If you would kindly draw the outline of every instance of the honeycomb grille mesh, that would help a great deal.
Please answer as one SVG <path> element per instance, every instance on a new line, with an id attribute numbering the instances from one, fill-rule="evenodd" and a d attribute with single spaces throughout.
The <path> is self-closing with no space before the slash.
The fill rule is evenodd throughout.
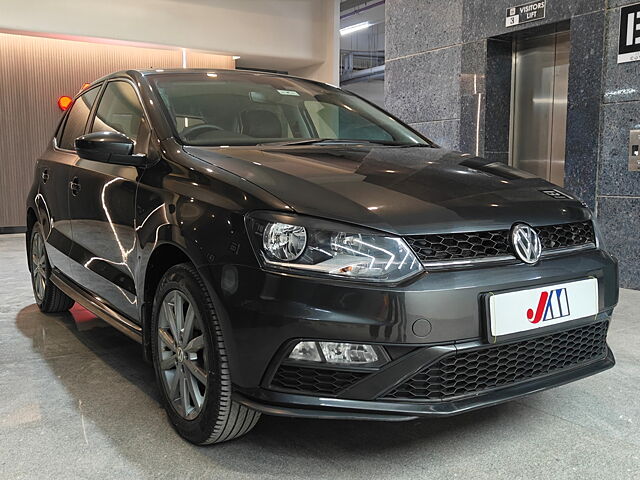
<path id="1" fill-rule="evenodd" d="M 280 365 L 271 382 L 271 387 L 281 390 L 293 391 L 301 393 L 310 393 L 334 396 L 338 394 L 343 390 L 352 385 L 370 373 L 364 372 L 360 372 L 303 367 L 288 365 Z"/>
<path id="2" fill-rule="evenodd" d="M 484 257 L 491 257 L 510 254 L 510 248 L 508 243 L 509 231 L 505 230 L 470 233 L 455 233 L 449 234 L 416 236 L 406 237 L 408 243 L 422 262 L 445 260 L 466 259 Z"/>
<path id="3" fill-rule="evenodd" d="M 384 396 L 385 399 L 415 401 L 435 401 L 473 394 L 530 379 L 571 367 L 605 356 L 608 320 L 573 329 L 515 343 L 487 347 L 446 356 L 419 372 Z"/>
<path id="4" fill-rule="evenodd" d="M 538 232 L 543 248 L 547 250 L 584 245 L 590 243 L 595 244 L 595 236 L 592 222 L 580 222 L 561 225 L 557 225 L 535 228 Z"/>
<path id="5" fill-rule="evenodd" d="M 405 240 L 423 263 L 457 260 L 488 258 L 507 255 L 512 255 L 509 237 L 510 230 L 496 230 L 478 232 L 420 235 L 406 236 Z M 592 221 L 538 227 L 535 227 L 539 234 L 544 251 L 595 243 L 595 236 Z"/>

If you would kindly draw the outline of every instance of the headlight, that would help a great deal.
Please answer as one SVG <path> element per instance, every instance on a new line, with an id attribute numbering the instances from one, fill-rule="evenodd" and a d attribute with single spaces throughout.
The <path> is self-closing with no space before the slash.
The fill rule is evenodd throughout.
<path id="1" fill-rule="evenodd" d="M 360 228 L 317 219 L 294 215 L 265 212 L 256 212 L 247 216 L 246 223 L 251 242 L 261 263 L 265 268 L 283 271 L 292 271 L 377 282 L 398 282 L 415 275 L 423 270 L 422 265 L 402 238 L 387 235 Z"/>
<path id="2" fill-rule="evenodd" d="M 285 224 L 276 222 L 267 224 L 262 236 L 263 238 L 263 247 L 268 256 L 279 261 L 293 261 L 301 256 L 306 246 L 307 237 L 305 228 L 304 227 Z"/>

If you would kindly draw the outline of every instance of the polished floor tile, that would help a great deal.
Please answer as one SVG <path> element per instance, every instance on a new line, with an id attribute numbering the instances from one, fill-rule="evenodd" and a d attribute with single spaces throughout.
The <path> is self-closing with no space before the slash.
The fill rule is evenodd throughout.
<path id="1" fill-rule="evenodd" d="M 77 306 L 67 315 L 44 315 L 34 306 L 25 260 L 23 235 L 5 235 L 0 237 L 0 478 L 94 478 L 105 479 L 174 478 L 257 479 L 268 478 L 385 479 L 420 478 L 563 479 L 640 478 L 640 336 L 639 329 L 640 292 L 624 290 L 608 338 L 619 362 L 614 369 L 584 380 L 503 405 L 447 419 L 417 421 L 405 423 L 348 422 L 287 419 L 263 416 L 255 430 L 240 440 L 212 447 L 194 447 L 175 435 L 159 405 L 152 368 L 143 362 L 138 345 Z"/>

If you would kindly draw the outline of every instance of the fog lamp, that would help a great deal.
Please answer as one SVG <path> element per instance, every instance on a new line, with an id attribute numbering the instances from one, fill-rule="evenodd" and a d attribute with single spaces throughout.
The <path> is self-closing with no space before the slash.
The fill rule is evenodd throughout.
<path id="1" fill-rule="evenodd" d="M 341 342 L 332 342 L 300 341 L 293 349 L 288 357 L 289 360 L 298 361 L 303 361 L 345 366 L 379 366 L 388 362 L 389 358 L 385 351 L 382 347 L 375 345 L 347 343 Z"/>
<path id="2" fill-rule="evenodd" d="M 294 348 L 290 354 L 288 359 L 307 361 L 318 362 L 322 361 L 319 351 L 315 342 L 304 341 L 298 343 Z"/>

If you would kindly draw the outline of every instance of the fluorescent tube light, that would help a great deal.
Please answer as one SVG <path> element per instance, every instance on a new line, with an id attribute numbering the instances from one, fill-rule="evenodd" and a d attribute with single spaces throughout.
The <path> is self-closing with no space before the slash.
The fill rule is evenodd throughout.
<path id="1" fill-rule="evenodd" d="M 371 27 L 371 23 L 367 21 L 365 22 L 359 23 L 351 26 L 345 27 L 340 29 L 340 35 L 342 36 L 347 35 L 360 30 L 366 29 L 370 27 Z"/>

